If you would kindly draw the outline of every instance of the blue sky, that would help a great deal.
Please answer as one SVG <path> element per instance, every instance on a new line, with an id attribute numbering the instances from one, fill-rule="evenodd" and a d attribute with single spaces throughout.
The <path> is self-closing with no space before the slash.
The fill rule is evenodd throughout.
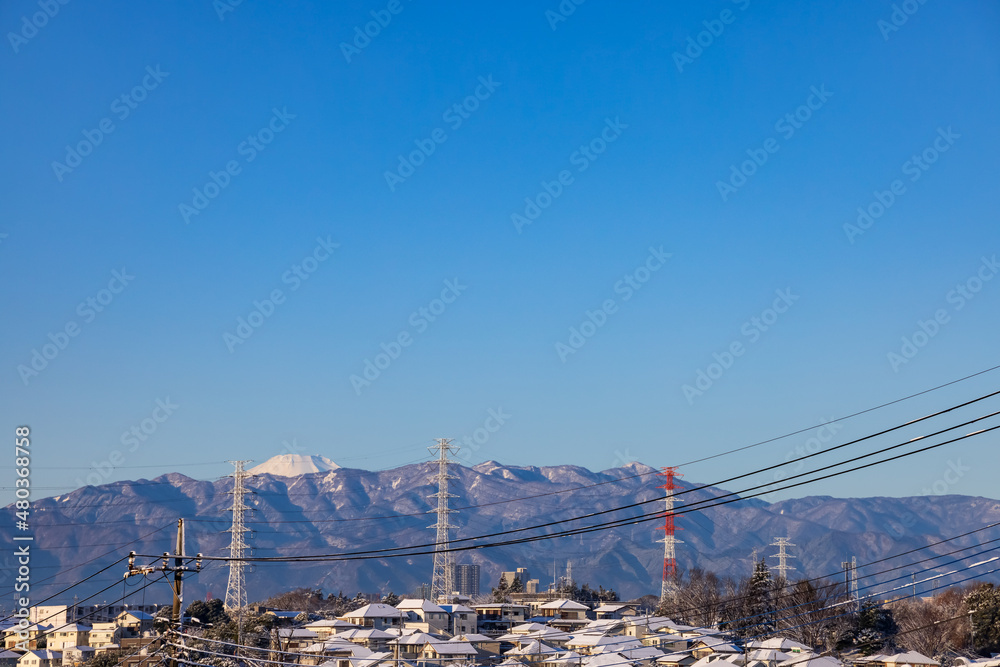
<path id="1" fill-rule="evenodd" d="M 149 478 L 172 469 L 206 479 L 227 473 L 226 458 L 264 460 L 293 446 L 355 468 L 384 468 L 425 459 L 433 437 L 472 437 L 498 409 L 509 418 L 461 460 L 531 465 L 576 464 L 600 471 L 632 459 L 656 466 L 687 462 L 892 400 L 996 365 L 1000 299 L 997 173 L 1000 9 L 992 2 L 835 3 L 713 2 L 681 7 L 587 1 L 556 21 L 557 1 L 440 7 L 416 1 L 215 5 L 210 2 L 67 4 L 47 19 L 39 3 L 17 0 L 0 7 L 4 194 L 0 208 L 2 424 L 34 429 L 33 485 L 45 496 L 78 486 L 79 480 Z M 951 468 L 970 467 L 948 491 L 996 497 L 995 434 L 797 491 L 793 495 L 910 495 L 925 492 Z M 995 373 L 844 424 L 836 438 L 854 437 L 995 388 Z M 782 460 L 815 434 L 809 433 L 685 469 L 688 479 L 707 482 Z M 683 390 L 735 343 L 741 351 L 701 395 Z M 889 358 L 936 316 L 934 331 L 905 363 Z M 859 206 L 874 213 L 866 228 L 856 227 Z M 146 420 L 145 441 L 122 441 Z M 402 336 L 397 358 L 378 356 Z"/>

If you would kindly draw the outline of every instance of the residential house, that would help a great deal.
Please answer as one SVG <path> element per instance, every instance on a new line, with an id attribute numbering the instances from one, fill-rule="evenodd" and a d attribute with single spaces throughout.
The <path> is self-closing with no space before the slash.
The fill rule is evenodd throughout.
<path id="1" fill-rule="evenodd" d="M 272 650 L 283 652 L 294 653 L 300 652 L 305 648 L 317 642 L 318 636 L 316 632 L 302 628 L 279 628 L 277 635 L 277 645 L 272 641 Z"/>
<path id="2" fill-rule="evenodd" d="M 442 665 L 454 663 L 464 663 L 471 662 L 477 658 L 479 652 L 470 644 L 465 642 L 447 641 L 441 641 L 437 642 L 432 642 L 425 645 L 422 660 L 437 662 Z"/>
<path id="3" fill-rule="evenodd" d="M 713 655 L 724 659 L 728 657 L 734 657 L 742 655 L 743 651 L 737 646 L 718 637 L 710 635 L 705 635 L 691 643 L 690 648 L 692 655 L 699 659 Z"/>
<path id="4" fill-rule="evenodd" d="M 905 665 L 910 665 L 913 667 L 940 667 L 940 663 L 915 651 L 911 651 L 884 657 L 883 663 L 888 667 L 895 667 Z"/>
<path id="5" fill-rule="evenodd" d="M 122 638 L 126 636 L 125 630 L 115 622 L 95 622 L 91 627 L 89 634 L 89 645 L 96 648 L 102 647 L 112 644 L 119 645 Z"/>
<path id="6" fill-rule="evenodd" d="M 4 649 L 22 648 L 29 650 L 37 650 L 39 639 L 44 638 L 46 634 L 53 626 L 45 624 L 32 624 L 23 629 L 19 626 L 14 626 L 8 629 L 4 639 Z"/>
<path id="7" fill-rule="evenodd" d="M 686 651 L 678 651 L 676 652 L 668 653 L 656 659 L 656 663 L 661 667 L 690 667 L 696 662 L 696 658 Z"/>
<path id="8" fill-rule="evenodd" d="M 588 617 L 589 608 L 585 605 L 568 599 L 559 599 L 539 606 L 539 610 L 546 623 L 556 628 L 569 632 L 586 626 L 590 621 Z"/>
<path id="9" fill-rule="evenodd" d="M 427 600 L 405 599 L 394 607 L 402 614 L 402 621 L 403 627 L 426 633 L 440 633 L 448 631 L 449 621 L 449 614 L 445 609 Z"/>
<path id="10" fill-rule="evenodd" d="M 384 630 L 391 628 L 401 628 L 404 617 L 403 612 L 391 606 L 380 603 L 372 603 L 343 615 L 338 619 L 360 627 Z"/>
<path id="11" fill-rule="evenodd" d="M 124 611 L 115 618 L 116 622 L 124 629 L 126 637 L 140 637 L 153 630 L 154 617 L 146 612 L 134 610 Z"/>
<path id="12" fill-rule="evenodd" d="M 544 662 L 550 658 L 555 658 L 561 651 L 540 641 L 536 638 L 526 643 L 508 651 L 504 655 L 509 658 L 513 658 L 520 662 L 530 665 L 536 665 Z"/>
<path id="13" fill-rule="evenodd" d="M 59 651 L 45 649 L 41 650 L 30 650 L 24 653 L 19 659 L 17 663 L 17 667 L 61 667 L 62 659 L 62 653 Z"/>
<path id="14" fill-rule="evenodd" d="M 92 628 L 88 625 L 73 623 L 53 628 L 48 635 L 47 643 L 47 647 L 54 649 L 61 649 L 67 646 L 89 646 L 89 636 Z"/>
<path id="15" fill-rule="evenodd" d="M 473 608 L 459 604 L 444 604 L 440 607 L 448 614 L 448 622 L 447 633 L 453 636 L 472 633 L 477 633 L 478 627 L 478 623 L 477 614 Z"/>
<path id="16" fill-rule="evenodd" d="M 474 606 L 477 617 L 477 632 L 490 636 L 497 636 L 511 632 L 512 628 L 523 623 L 527 620 L 530 607 L 526 605 L 503 603 L 493 603 Z"/>
<path id="17" fill-rule="evenodd" d="M 389 642 L 397 637 L 396 630 L 391 632 L 370 627 L 348 630 L 334 635 L 331 639 L 343 640 L 364 646 L 374 652 L 381 652 L 387 650 Z"/>
<path id="18" fill-rule="evenodd" d="M 90 661 L 96 655 L 96 649 L 86 645 L 79 645 L 77 646 L 64 646 L 62 649 L 62 667 L 77 667 Z"/>
<path id="19" fill-rule="evenodd" d="M 154 663 L 160 660 L 158 652 L 163 646 L 165 640 L 159 636 L 146 636 L 148 637 L 126 638 L 121 639 L 121 649 L 128 654 L 122 661 L 123 667 L 143 667 L 150 661 Z"/>
<path id="20" fill-rule="evenodd" d="M 456 635 L 452 640 L 466 642 L 471 644 L 480 651 L 495 655 L 499 654 L 501 650 L 501 644 L 499 640 L 485 635 L 474 633 Z"/>
<path id="21" fill-rule="evenodd" d="M 0 667 L 16 667 L 18 661 L 24 652 L 0 649 Z"/>
<path id="22" fill-rule="evenodd" d="M 311 654 L 316 657 L 306 657 L 300 656 L 299 664 L 312 665 L 327 664 L 333 662 L 341 664 L 345 667 L 350 667 L 350 659 L 355 658 L 367 658 L 374 654 L 364 646 L 341 639 L 330 639 L 325 641 L 315 643 L 302 650 L 302 654 Z"/>
<path id="23" fill-rule="evenodd" d="M 319 641 L 324 641 L 328 639 L 333 635 L 339 632 L 351 629 L 357 629 L 357 626 L 347 622 L 336 619 L 332 620 L 323 619 L 306 624 L 302 627 L 317 634 Z"/>
<path id="24" fill-rule="evenodd" d="M 415 661 L 420 660 L 424 653 L 425 647 L 430 643 L 444 641 L 440 638 L 423 632 L 414 632 L 391 640 L 387 642 L 388 648 L 393 652 L 394 659 Z"/>
<path id="25" fill-rule="evenodd" d="M 628 616 L 637 616 L 638 605 L 630 603 L 603 603 L 597 607 L 594 611 L 596 619 L 622 619 Z"/>

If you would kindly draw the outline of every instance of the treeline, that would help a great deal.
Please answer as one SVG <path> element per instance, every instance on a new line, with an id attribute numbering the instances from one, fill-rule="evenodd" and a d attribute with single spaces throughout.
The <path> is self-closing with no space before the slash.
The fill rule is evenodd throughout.
<path id="1" fill-rule="evenodd" d="M 950 652 L 967 652 L 987 656 L 1000 651 L 1000 590 L 992 584 L 976 582 L 948 589 L 929 597 L 904 597 L 887 601 L 866 600 L 859 605 L 849 595 L 845 583 L 825 579 L 786 581 L 772 577 L 765 561 L 760 560 L 751 576 L 736 580 L 697 568 L 691 569 L 678 583 L 677 597 L 657 609 L 657 613 L 681 623 L 702 627 L 717 627 L 743 640 L 758 639 L 780 635 L 818 649 L 839 651 L 858 650 L 866 655 L 914 650 L 931 657 L 940 657 Z"/>
<path id="2" fill-rule="evenodd" d="M 587 582 L 578 587 L 575 581 L 567 585 L 565 584 L 557 588 L 556 594 L 567 599 L 582 602 L 610 602 L 619 601 L 619 595 L 612 589 L 605 589 L 601 584 L 595 591 Z M 515 576 L 510 584 L 501 576 L 497 586 L 491 589 L 492 601 L 496 603 L 512 602 L 511 594 L 524 592 L 520 578 Z"/>
<path id="3" fill-rule="evenodd" d="M 302 611 L 310 614 L 314 614 L 327 618 L 337 617 L 360 608 L 374 601 L 394 606 L 400 602 L 403 598 L 391 592 L 373 600 L 371 596 L 359 592 L 352 598 L 346 597 L 342 591 L 335 594 L 324 595 L 322 590 L 304 587 L 273 596 L 259 603 L 260 606 L 284 610 Z"/>

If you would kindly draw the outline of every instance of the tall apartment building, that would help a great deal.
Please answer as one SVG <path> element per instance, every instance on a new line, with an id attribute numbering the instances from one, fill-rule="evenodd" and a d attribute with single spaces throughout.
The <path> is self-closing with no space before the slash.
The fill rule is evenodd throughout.
<path id="1" fill-rule="evenodd" d="M 471 564 L 452 564 L 452 579 L 455 589 L 459 594 L 472 597 L 480 594 L 480 569 L 479 565 Z"/>

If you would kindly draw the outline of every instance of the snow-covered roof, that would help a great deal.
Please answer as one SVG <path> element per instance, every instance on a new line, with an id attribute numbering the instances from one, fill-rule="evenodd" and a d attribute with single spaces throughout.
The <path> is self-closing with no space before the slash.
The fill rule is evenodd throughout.
<path id="1" fill-rule="evenodd" d="M 549 627 L 541 623 L 536 623 L 532 622 L 518 625 L 511 628 L 511 634 L 518 634 L 522 635 L 541 630 L 549 629 Z"/>
<path id="2" fill-rule="evenodd" d="M 897 664 L 921 664 L 940 665 L 940 663 L 915 651 L 910 651 L 885 657 L 883 662 Z"/>
<path id="3" fill-rule="evenodd" d="M 842 663 L 833 657 L 827 656 L 821 657 L 811 652 L 794 655 L 791 659 L 779 664 L 792 665 L 796 667 L 842 667 Z"/>
<path id="4" fill-rule="evenodd" d="M 389 643 L 394 645 L 411 646 L 417 645 L 418 646 L 430 643 L 437 643 L 443 641 L 432 634 L 416 632 L 411 634 L 405 635 L 391 641 Z"/>
<path id="5" fill-rule="evenodd" d="M 469 607 L 459 604 L 444 604 L 439 606 L 449 613 L 475 613 L 475 610 Z"/>
<path id="6" fill-rule="evenodd" d="M 591 647 L 599 645 L 616 644 L 621 641 L 621 637 L 611 637 L 603 634 L 593 633 L 581 633 L 572 635 L 572 639 L 567 642 L 567 646 Z"/>
<path id="7" fill-rule="evenodd" d="M 147 620 L 154 620 L 153 616 L 145 612 L 136 610 L 128 610 L 121 613 L 123 615 L 131 616 L 140 621 Z"/>
<path id="8" fill-rule="evenodd" d="M 341 618 L 401 618 L 404 613 L 392 606 L 380 603 L 372 603 L 345 614 Z"/>
<path id="9" fill-rule="evenodd" d="M 615 619 L 600 619 L 591 621 L 581 629 L 584 632 L 595 632 L 606 633 L 614 629 L 618 629 L 623 628 L 625 624 L 622 619 Z"/>
<path id="10" fill-rule="evenodd" d="M 590 608 L 580 603 L 566 599 L 559 599 L 539 606 L 539 609 L 548 610 L 567 610 L 586 611 Z"/>
<path id="11" fill-rule="evenodd" d="M 792 659 L 794 656 L 788 653 L 772 648 L 759 648 L 752 651 L 749 656 L 749 660 L 753 660 L 765 662 L 781 662 Z"/>
<path id="12" fill-rule="evenodd" d="M 449 641 L 466 641 L 471 643 L 496 642 L 498 640 L 482 634 L 474 633 L 467 633 L 454 637 Z"/>
<path id="13" fill-rule="evenodd" d="M 505 654 L 509 656 L 526 655 L 539 655 L 556 654 L 560 652 L 558 649 L 547 645 L 536 639 L 528 643 L 523 646 L 512 649 Z"/>
<path id="14" fill-rule="evenodd" d="M 92 626 L 78 623 L 72 623 L 57 627 L 50 631 L 54 633 L 59 632 L 89 632 L 92 630 Z"/>
<path id="15" fill-rule="evenodd" d="M 592 656 L 584 657 L 582 664 L 585 667 L 619 667 L 630 664 L 631 661 L 617 653 L 603 653 Z"/>
<path id="16" fill-rule="evenodd" d="M 279 636 L 283 638 L 304 639 L 315 639 L 319 637 L 316 632 L 302 628 L 282 628 L 278 630 Z"/>
<path id="17" fill-rule="evenodd" d="M 621 648 L 614 652 L 630 660 L 655 660 L 663 656 L 663 652 L 653 647 L 644 646 L 637 642 L 640 645 L 629 648 Z"/>
<path id="18" fill-rule="evenodd" d="M 553 642 L 564 642 L 568 641 L 573 637 L 570 634 L 556 628 L 549 626 L 545 626 L 541 629 L 533 631 L 524 635 L 525 637 L 542 639 Z"/>
<path id="19" fill-rule="evenodd" d="M 742 650 L 737 646 L 718 637 L 707 635 L 703 635 L 693 640 L 693 646 L 701 645 L 712 650 L 717 653 L 742 653 Z"/>
<path id="20" fill-rule="evenodd" d="M 372 653 L 368 656 L 364 657 L 355 657 L 350 659 L 351 667 L 372 667 L 384 662 L 391 663 L 397 667 L 413 667 L 404 661 L 394 661 L 390 652 L 381 652 L 379 653 Z"/>
<path id="21" fill-rule="evenodd" d="M 710 664 L 713 667 L 740 667 L 733 662 L 723 659 L 711 659 L 707 657 L 699 660 L 697 662 L 693 663 L 691 667 L 703 667 Z"/>
<path id="22" fill-rule="evenodd" d="M 344 640 L 333 639 L 322 642 L 317 642 L 301 650 L 305 653 L 347 652 L 353 657 L 366 657 L 372 653 L 367 647 Z"/>
<path id="23" fill-rule="evenodd" d="M 30 655 L 42 660 L 62 660 L 62 652 L 48 649 L 41 649 L 39 650 L 28 650 L 22 657 L 26 657 Z"/>
<path id="24" fill-rule="evenodd" d="M 335 619 L 331 620 L 327 619 L 323 619 L 308 623 L 304 627 L 309 629 L 320 628 L 349 629 L 358 627 L 355 625 L 339 619 Z"/>
<path id="25" fill-rule="evenodd" d="M 504 660 L 503 662 L 499 663 L 498 667 L 527 667 L 524 662 L 519 661 L 512 657 Z"/>
<path id="26" fill-rule="evenodd" d="M 424 612 L 441 613 L 447 613 L 445 609 L 427 600 L 409 599 L 405 599 L 395 606 L 396 609 L 402 611 L 419 610 Z"/>
<path id="27" fill-rule="evenodd" d="M 747 642 L 747 647 L 753 649 L 757 648 L 764 649 L 775 649 L 780 651 L 787 652 L 792 650 L 807 651 L 811 650 L 810 647 L 795 641 L 781 637 L 775 637 L 767 639 Z"/>
<path id="28" fill-rule="evenodd" d="M 373 628 L 366 628 L 364 629 L 350 629 L 335 635 L 330 639 L 365 640 L 390 639 L 396 636 L 384 631 Z"/>
<path id="29" fill-rule="evenodd" d="M 477 649 L 467 642 L 456 642 L 446 641 L 444 642 L 436 642 L 429 645 L 438 655 L 478 655 Z"/>

